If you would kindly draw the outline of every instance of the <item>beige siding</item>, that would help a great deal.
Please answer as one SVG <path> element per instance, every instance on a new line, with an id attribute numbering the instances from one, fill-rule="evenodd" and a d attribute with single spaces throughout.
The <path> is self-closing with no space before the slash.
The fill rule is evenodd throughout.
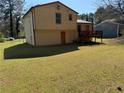
<path id="1" fill-rule="evenodd" d="M 59 40 L 60 42 L 60 37 L 59 32 L 55 31 L 51 32 L 52 31 L 43 31 L 45 32 L 41 31 L 37 31 L 36 34 L 36 42 L 37 46 L 42 45 L 51 45 L 60 44 L 60 43 Z"/>
<path id="2" fill-rule="evenodd" d="M 37 46 L 46 45 L 57 45 L 61 44 L 61 32 L 65 32 L 66 33 L 66 37 L 65 40 L 66 38 L 66 43 L 71 43 L 75 40 L 77 39 L 75 35 L 75 31 L 73 30 L 68 31 L 64 30 L 63 31 L 55 30 L 54 31 L 48 30 L 49 31 L 45 30 L 47 31 L 37 31 L 36 34 L 36 42 Z"/>
<path id="3" fill-rule="evenodd" d="M 81 31 L 86 31 L 86 26 L 89 25 L 89 30 L 92 31 L 92 24 L 80 24 L 81 26 Z"/>
<path id="4" fill-rule="evenodd" d="M 78 38 L 77 25 L 77 13 L 68 8 L 63 5 L 59 3 L 54 3 L 52 4 L 41 6 L 36 7 L 31 10 L 33 12 L 33 16 L 34 32 L 36 34 L 33 34 L 32 16 L 32 13 L 29 12 L 24 19 L 24 24 L 26 35 L 26 40 L 28 44 L 34 45 L 34 41 L 36 46 L 43 45 L 54 45 L 61 44 L 61 32 L 65 32 L 66 34 L 66 38 L 65 36 L 66 42 L 67 43 L 71 43 Z M 56 24 L 56 13 L 61 13 L 62 17 L 62 24 Z M 71 14 L 73 18 L 73 19 L 71 22 L 69 19 L 69 14 Z M 59 4 L 60 8 L 58 11 L 57 7 Z"/>
<path id="5" fill-rule="evenodd" d="M 23 23 L 24 21 L 24 29 L 26 36 L 26 42 L 32 45 L 34 45 L 34 36 L 33 31 L 33 27 L 32 23 L 33 25 L 32 20 L 32 14 L 30 13 L 29 15 L 25 17 Z"/>
<path id="6" fill-rule="evenodd" d="M 71 10 L 60 4 L 54 3 L 56 4 L 46 5 L 48 6 L 43 6 L 35 8 L 34 13 L 35 11 L 35 17 L 36 21 L 35 19 L 36 27 L 36 45 L 50 45 L 61 44 L 61 40 L 60 33 L 63 31 L 67 32 L 66 33 L 66 43 L 70 43 L 77 39 L 78 38 L 77 27 L 77 22 L 76 24 L 77 18 L 77 14 Z M 61 13 L 62 17 L 62 24 L 56 24 L 56 20 L 55 15 L 57 13 Z M 73 20 L 71 21 L 69 21 L 69 14 L 72 14 L 73 18 Z M 57 5 L 61 6 L 60 7 L 60 10 L 57 10 Z"/>
<path id="7" fill-rule="evenodd" d="M 63 30 L 72 29 L 70 30 L 76 29 L 77 14 L 70 10 L 64 6 L 62 6 L 62 5 L 58 3 L 59 4 L 54 3 L 56 4 L 53 4 L 45 6 L 35 8 L 35 14 L 36 22 L 37 26 L 36 24 L 36 29 L 39 29 L 37 30 L 41 29 L 45 30 L 46 29 L 54 29 Z M 62 23 L 61 25 L 57 25 L 56 23 L 55 14 L 57 13 L 61 13 L 62 15 Z M 73 21 L 69 21 L 68 16 L 70 14 L 74 15 L 73 16 Z M 60 10 L 57 10 L 57 5 L 60 5 Z"/>

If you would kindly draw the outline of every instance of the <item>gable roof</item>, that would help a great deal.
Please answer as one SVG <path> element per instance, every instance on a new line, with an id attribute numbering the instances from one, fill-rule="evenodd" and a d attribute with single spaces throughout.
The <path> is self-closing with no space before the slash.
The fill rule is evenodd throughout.
<path id="1" fill-rule="evenodd" d="M 55 1 L 55 2 L 46 3 L 46 4 L 37 5 L 32 7 L 27 11 L 23 17 L 23 18 L 33 9 L 37 7 L 45 6 L 53 4 L 58 3 L 64 6 L 74 12 L 78 14 L 78 12 L 77 12 L 64 4 L 59 1 Z"/>
<path id="2" fill-rule="evenodd" d="M 96 27 L 107 23 L 115 25 L 122 25 L 120 23 L 114 22 L 110 20 L 107 20 L 103 21 L 95 26 Z"/>

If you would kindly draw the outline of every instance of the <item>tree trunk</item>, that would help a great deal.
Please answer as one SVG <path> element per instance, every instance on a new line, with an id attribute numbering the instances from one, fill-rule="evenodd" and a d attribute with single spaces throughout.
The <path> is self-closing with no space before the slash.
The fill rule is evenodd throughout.
<path id="1" fill-rule="evenodd" d="M 20 30 L 19 27 L 20 23 L 19 25 L 20 17 L 17 17 L 16 20 L 16 32 L 17 38 L 18 38 Z"/>
<path id="2" fill-rule="evenodd" d="M 13 30 L 13 20 L 12 7 L 11 0 L 9 0 L 9 5 L 10 11 L 9 9 L 10 15 L 10 36 L 13 37 L 14 37 Z"/>
<path id="3" fill-rule="evenodd" d="M 13 37 L 14 36 L 13 31 L 13 23 L 12 12 L 10 12 L 10 36 Z"/>

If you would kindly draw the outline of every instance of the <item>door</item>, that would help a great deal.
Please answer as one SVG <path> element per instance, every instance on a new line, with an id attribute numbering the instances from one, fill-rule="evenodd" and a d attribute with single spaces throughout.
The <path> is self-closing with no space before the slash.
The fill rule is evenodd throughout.
<path id="1" fill-rule="evenodd" d="M 61 32 L 61 44 L 65 44 L 66 42 L 66 33 L 65 32 Z"/>

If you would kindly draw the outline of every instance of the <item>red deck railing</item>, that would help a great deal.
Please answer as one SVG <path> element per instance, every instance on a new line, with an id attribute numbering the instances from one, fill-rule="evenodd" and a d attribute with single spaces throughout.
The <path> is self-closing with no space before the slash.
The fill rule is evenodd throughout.
<path id="1" fill-rule="evenodd" d="M 82 36 L 85 37 L 102 37 L 103 36 L 103 32 L 101 31 L 81 31 L 80 34 L 81 38 Z"/>
<path id="2" fill-rule="evenodd" d="M 96 38 L 101 38 L 101 42 L 102 42 L 103 32 L 101 31 L 82 31 L 79 33 L 79 37 L 82 38 L 95 38 L 95 42 L 96 42 Z"/>

